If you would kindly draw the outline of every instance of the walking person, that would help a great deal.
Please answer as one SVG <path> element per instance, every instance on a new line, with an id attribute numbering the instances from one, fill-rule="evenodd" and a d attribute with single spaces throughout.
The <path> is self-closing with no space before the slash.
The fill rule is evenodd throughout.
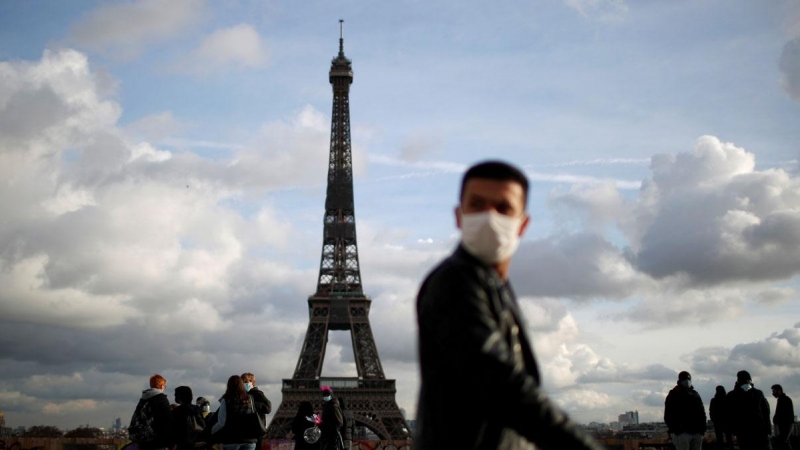
<path id="1" fill-rule="evenodd" d="M 256 442 L 259 436 L 263 435 L 265 431 L 263 424 L 259 427 L 259 418 L 255 408 L 253 397 L 247 394 L 241 376 L 233 375 L 228 380 L 225 394 L 220 398 L 220 405 L 216 413 L 218 422 L 212 427 L 212 436 L 223 444 L 223 450 L 255 450 Z"/>
<path id="2" fill-rule="evenodd" d="M 533 351 L 526 334 L 526 327 L 508 277 L 512 257 L 530 220 L 526 212 L 528 180 L 522 171 L 504 162 L 490 161 L 475 165 L 467 170 L 462 179 L 458 206 L 455 211 L 456 226 L 461 230 L 461 242 L 454 252 L 434 269 L 423 282 L 417 298 L 418 342 L 421 378 L 414 446 L 414 450 L 427 450 L 472 448 L 487 449 L 531 449 L 534 442 L 539 449 L 598 449 L 603 448 L 565 415 L 540 389 L 540 377 Z"/>
<path id="3" fill-rule="evenodd" d="M 343 443 L 340 430 L 344 422 L 342 412 L 338 400 L 334 397 L 331 389 L 327 386 L 322 386 L 321 391 L 323 398 L 321 420 L 320 428 L 322 432 L 320 439 L 320 450 L 343 450 Z"/>
<path id="4" fill-rule="evenodd" d="M 668 428 L 669 433 L 676 450 L 702 450 L 703 436 L 707 428 L 705 409 L 701 398 L 692 385 L 690 372 L 685 371 L 679 372 L 677 384 L 667 395 L 665 402 L 664 420 Z"/>
<path id="5" fill-rule="evenodd" d="M 728 418 L 728 411 L 726 405 L 726 392 L 724 387 L 720 385 L 716 387 L 716 394 L 711 400 L 709 410 L 710 418 L 713 423 L 718 450 L 733 450 L 733 441 Z"/>
<path id="6" fill-rule="evenodd" d="M 791 450 L 791 446 L 789 441 L 794 423 L 794 411 L 792 399 L 784 393 L 782 386 L 780 384 L 776 384 L 771 387 L 773 397 L 777 398 L 777 403 L 773 422 L 776 428 L 775 434 L 776 438 L 776 446 L 775 450 Z"/>
<path id="7" fill-rule="evenodd" d="M 761 390 L 755 388 L 749 372 L 743 370 L 738 372 L 735 388 L 727 394 L 726 399 L 730 421 L 731 431 L 737 438 L 740 450 L 769 450 L 770 446 L 769 437 L 771 433 L 770 412 L 770 407 Z"/>
<path id="8" fill-rule="evenodd" d="M 296 415 L 292 422 L 291 427 L 295 443 L 294 450 L 319 450 L 319 442 L 311 443 L 307 442 L 304 437 L 304 433 L 308 429 L 316 426 L 313 416 L 314 412 L 312 404 L 307 401 L 300 402 L 300 404 Z"/>
<path id="9" fill-rule="evenodd" d="M 171 447 L 172 443 L 170 404 L 165 392 L 167 380 L 159 374 L 154 374 L 149 381 L 150 388 L 143 391 L 133 415 L 128 430 L 130 439 L 138 444 L 140 450 L 163 450 Z"/>

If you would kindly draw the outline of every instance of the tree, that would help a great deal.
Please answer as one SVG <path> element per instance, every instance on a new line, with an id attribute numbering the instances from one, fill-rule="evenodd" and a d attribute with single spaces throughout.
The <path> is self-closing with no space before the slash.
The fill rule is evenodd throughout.
<path id="1" fill-rule="evenodd" d="M 99 438 L 103 437 L 103 432 L 98 428 L 94 427 L 90 427 L 87 425 L 85 426 L 81 426 L 67 432 L 63 437 L 70 438 Z"/>
<path id="2" fill-rule="evenodd" d="M 54 426 L 38 425 L 28 428 L 22 435 L 22 437 L 43 438 L 58 438 L 63 437 L 64 433 L 58 428 Z"/>

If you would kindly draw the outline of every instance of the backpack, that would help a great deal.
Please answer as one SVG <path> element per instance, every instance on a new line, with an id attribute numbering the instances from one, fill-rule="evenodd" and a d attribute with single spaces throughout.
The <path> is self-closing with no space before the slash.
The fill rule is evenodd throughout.
<path id="1" fill-rule="evenodd" d="M 156 432 L 154 428 L 154 419 L 150 402 L 147 400 L 141 400 L 138 405 L 132 417 L 128 430 L 129 439 L 134 442 L 141 443 L 146 443 L 154 441 L 156 437 Z"/>
<path id="2" fill-rule="evenodd" d="M 179 438 L 177 444 L 184 446 L 188 445 L 189 446 L 199 443 L 204 443 L 201 435 L 205 427 L 205 422 L 201 412 L 194 411 L 190 409 L 187 414 L 184 429 L 184 435 Z"/>

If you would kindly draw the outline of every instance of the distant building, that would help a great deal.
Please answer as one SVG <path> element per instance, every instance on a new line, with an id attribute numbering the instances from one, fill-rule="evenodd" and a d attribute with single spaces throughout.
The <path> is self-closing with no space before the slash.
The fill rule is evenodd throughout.
<path id="1" fill-rule="evenodd" d="M 627 425 L 639 425 L 639 420 L 638 411 L 630 411 L 618 416 L 618 420 L 620 424 L 623 428 Z"/>
<path id="2" fill-rule="evenodd" d="M 662 422 L 655 422 L 651 423 L 627 425 L 623 429 L 619 434 L 619 437 L 623 439 L 667 439 L 668 436 L 666 424 Z"/>
<path id="3" fill-rule="evenodd" d="M 122 429 L 122 425 L 121 418 L 117 417 L 119 418 L 116 418 L 111 427 L 112 430 L 120 430 Z"/>

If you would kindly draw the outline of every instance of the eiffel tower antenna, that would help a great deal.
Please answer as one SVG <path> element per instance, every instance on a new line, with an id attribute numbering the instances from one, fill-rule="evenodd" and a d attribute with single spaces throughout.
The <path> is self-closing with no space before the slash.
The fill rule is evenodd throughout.
<path id="1" fill-rule="evenodd" d="M 316 293 L 308 298 L 309 325 L 293 377 L 283 380 L 282 401 L 268 429 L 267 436 L 271 439 L 283 439 L 291 430 L 291 423 L 302 401 L 309 401 L 314 405 L 319 405 L 321 398 L 319 388 L 322 384 L 334 389 L 334 395 L 343 397 L 352 413 L 357 426 L 364 426 L 385 440 L 405 439 L 409 437 L 408 425 L 401 413 L 395 399 L 396 390 L 395 381 L 385 378 L 369 320 L 371 300 L 363 291 L 359 264 L 354 203 L 349 103 L 349 90 L 353 80 L 352 62 L 345 57 L 343 45 L 343 20 L 340 20 L 339 54 L 332 60 L 329 78 L 333 91 L 330 147 L 321 257 Z M 321 373 L 330 329 L 350 331 L 357 372 L 357 377 L 323 377 Z"/>

